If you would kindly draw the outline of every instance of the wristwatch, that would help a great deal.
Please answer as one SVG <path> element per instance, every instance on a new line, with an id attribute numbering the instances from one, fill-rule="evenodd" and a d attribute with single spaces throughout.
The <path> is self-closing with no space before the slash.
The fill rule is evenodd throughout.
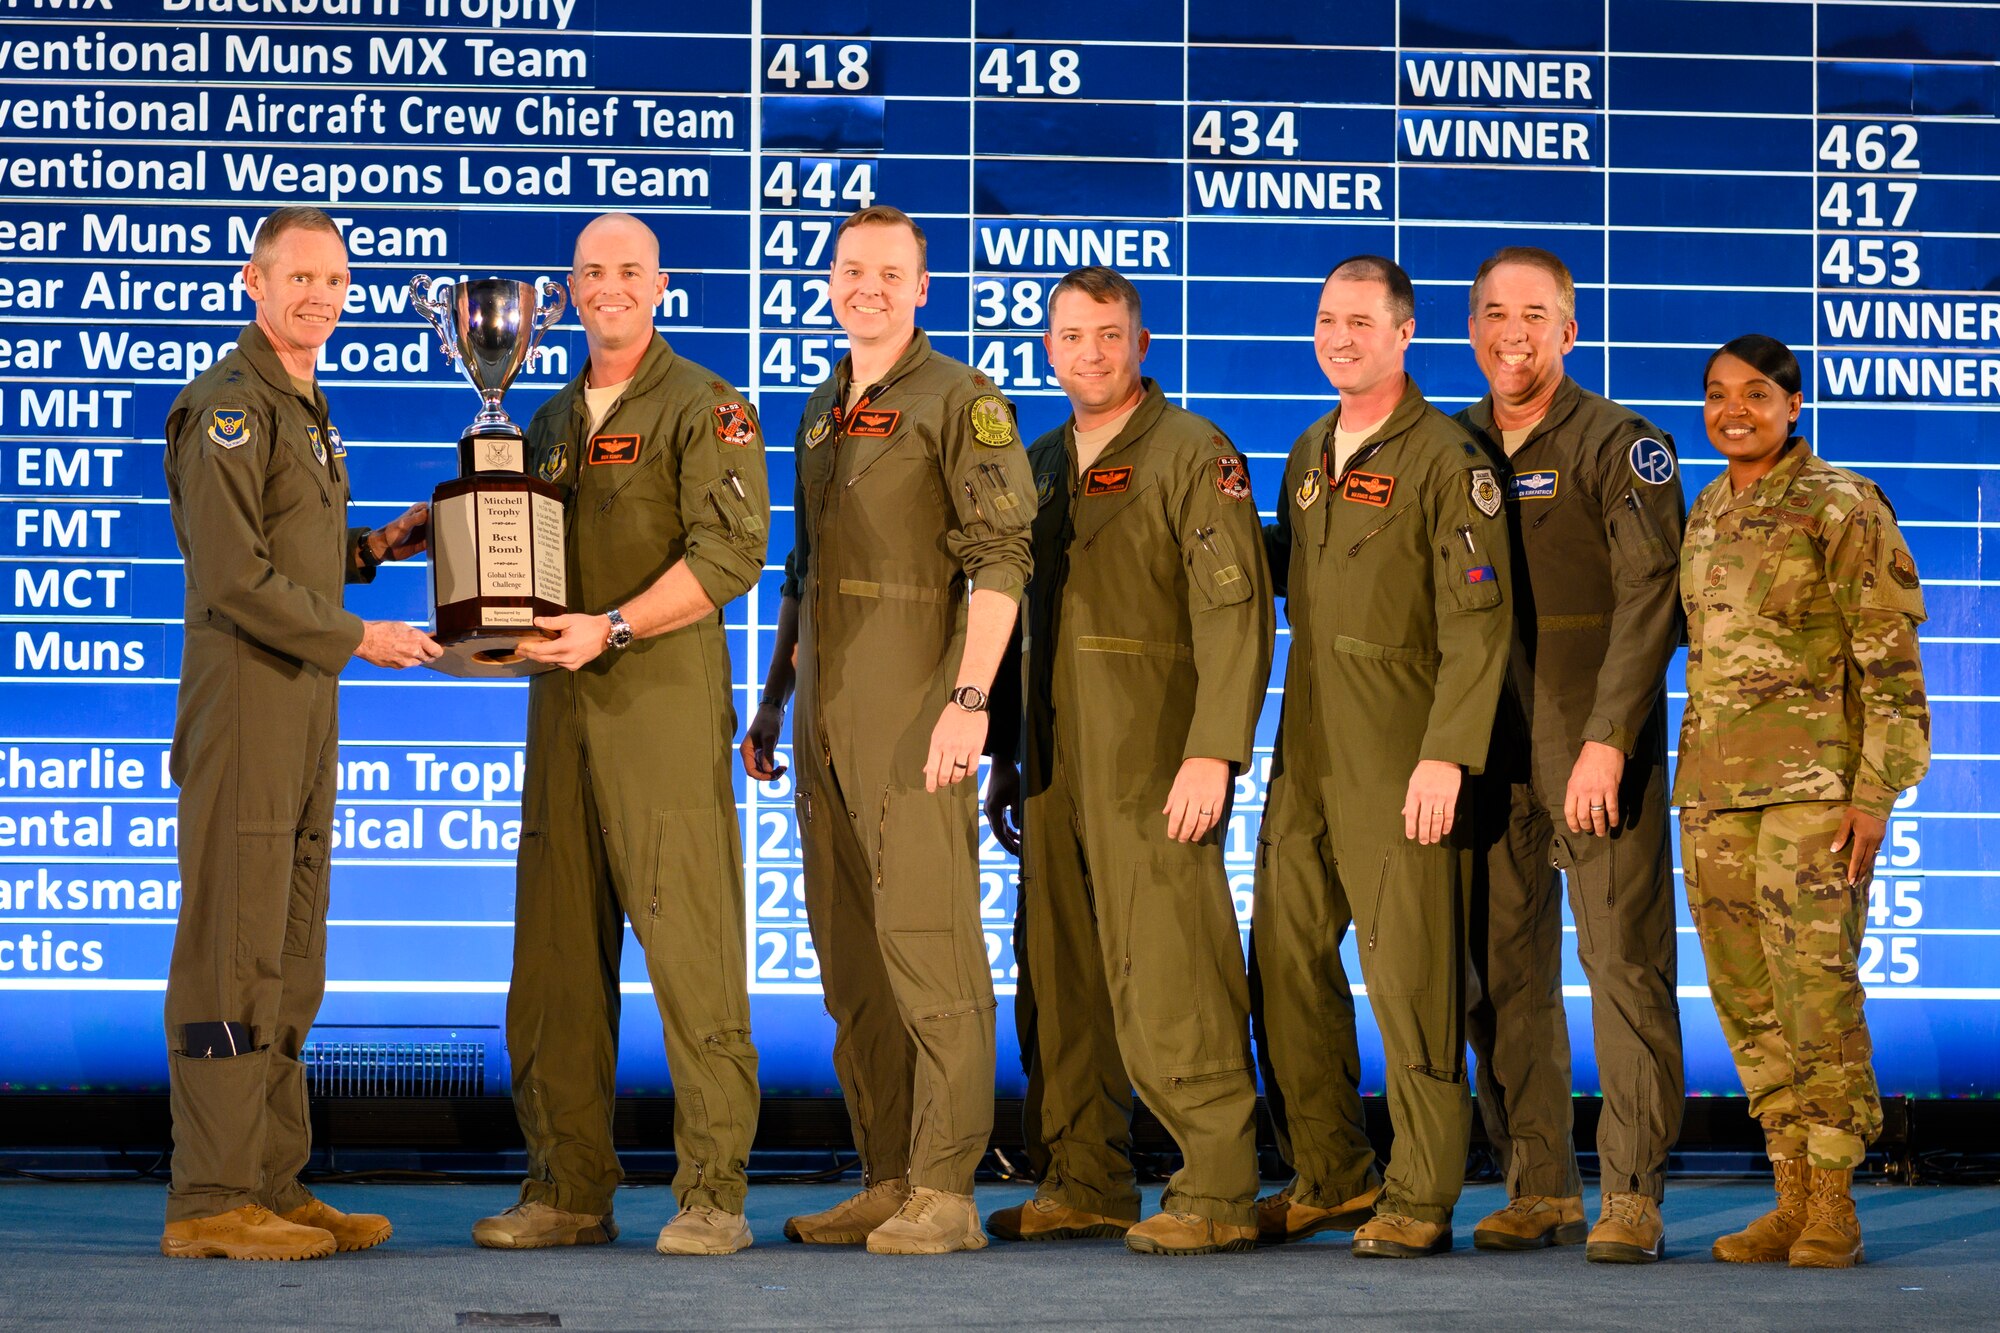
<path id="1" fill-rule="evenodd" d="M 371 529 L 363 534 L 357 543 L 357 553 L 363 570 L 375 570 L 383 563 L 384 557 L 375 553 L 370 542 L 376 530 Z"/>
<path id="2" fill-rule="evenodd" d="M 988 704 L 988 694 L 977 687 L 969 684 L 960 686 L 953 690 L 949 696 L 951 701 L 965 711 L 976 712 L 986 711 Z"/>
<path id="3" fill-rule="evenodd" d="M 633 641 L 635 633 L 631 625 L 627 622 L 618 608 L 612 608 L 606 614 L 611 627 L 607 642 L 608 646 L 615 649 L 627 648 Z"/>

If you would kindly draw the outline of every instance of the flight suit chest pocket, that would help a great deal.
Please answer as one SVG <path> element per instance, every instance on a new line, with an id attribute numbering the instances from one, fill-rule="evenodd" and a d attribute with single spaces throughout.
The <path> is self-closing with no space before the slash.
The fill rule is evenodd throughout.
<path id="1" fill-rule="evenodd" d="M 1251 596 L 1252 589 L 1250 576 L 1228 533 L 1215 526 L 1200 526 L 1191 532 L 1183 548 L 1187 569 L 1198 596 L 1211 609 L 1242 603 Z"/>
<path id="2" fill-rule="evenodd" d="M 1439 547 L 1442 569 L 1456 606 L 1463 610 L 1489 609 L 1498 606 L 1503 598 L 1498 573 L 1472 524 L 1460 525 Z"/>

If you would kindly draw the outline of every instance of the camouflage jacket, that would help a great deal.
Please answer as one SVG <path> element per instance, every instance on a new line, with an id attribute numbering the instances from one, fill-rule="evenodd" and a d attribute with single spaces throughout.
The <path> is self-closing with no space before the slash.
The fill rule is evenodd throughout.
<path id="1" fill-rule="evenodd" d="M 1726 473 L 1701 492 L 1690 514 L 1680 564 L 1681 595 L 1688 619 L 1687 703 L 1673 800 L 1682 805 L 1741 808 L 1793 801 L 1844 801 L 1885 818 L 1900 791 L 1918 783 L 1929 764 L 1929 718 L 1915 627 L 1926 617 L 1917 570 L 1885 498 L 1871 481 L 1815 458 L 1804 440 L 1794 438 L 1772 471 L 1741 496 L 1733 494 Z"/>

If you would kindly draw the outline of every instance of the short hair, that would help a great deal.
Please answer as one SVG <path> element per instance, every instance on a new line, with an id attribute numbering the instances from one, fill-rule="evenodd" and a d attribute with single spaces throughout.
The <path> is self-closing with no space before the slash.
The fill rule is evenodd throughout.
<path id="1" fill-rule="evenodd" d="M 310 206 L 285 206 L 272 211 L 260 225 L 254 239 L 251 263 L 261 268 L 269 265 L 272 250 L 283 235 L 293 231 L 324 232 L 344 241 L 338 226 L 329 214 L 319 208 Z"/>
<path id="2" fill-rule="evenodd" d="M 1801 393 L 1803 381 L 1802 369 L 1796 356 L 1786 344 L 1768 335 L 1752 333 L 1734 338 L 1715 351 L 1705 364 L 1702 381 L 1705 388 L 1715 362 L 1724 355 L 1733 357 L 1747 364 L 1769 379 L 1788 395 Z"/>
<path id="3" fill-rule="evenodd" d="M 1415 311 L 1414 287 L 1406 271 L 1393 260 L 1379 255 L 1365 254 L 1350 257 L 1341 261 L 1330 270 L 1325 281 L 1371 281 L 1381 283 L 1386 288 L 1388 308 L 1395 323 L 1399 325 L 1413 319 Z"/>
<path id="4" fill-rule="evenodd" d="M 1473 280 L 1469 294 L 1470 313 L 1478 314 L 1481 285 L 1493 269 L 1504 264 L 1515 264 L 1538 269 L 1551 277 L 1557 286 L 1559 311 L 1565 321 L 1574 320 L 1576 310 L 1575 283 L 1571 272 L 1560 258 L 1548 250 L 1531 246 L 1508 246 L 1496 251 L 1481 264 Z"/>
<path id="5" fill-rule="evenodd" d="M 834 250 L 837 255 L 840 238 L 851 229 L 866 226 L 906 226 L 914 236 L 919 252 L 920 270 L 927 273 L 927 239 L 923 230 L 912 218 L 898 208 L 888 205 L 873 205 L 856 211 L 843 221 L 834 233 Z"/>
<path id="6" fill-rule="evenodd" d="M 1070 291 L 1080 292 L 1098 303 L 1123 302 L 1134 326 L 1141 324 L 1141 297 L 1135 286 L 1121 274 L 1109 267 L 1093 265 L 1075 269 L 1063 277 L 1050 292 L 1047 304 L 1050 323 L 1053 328 L 1055 307 L 1059 296 Z"/>

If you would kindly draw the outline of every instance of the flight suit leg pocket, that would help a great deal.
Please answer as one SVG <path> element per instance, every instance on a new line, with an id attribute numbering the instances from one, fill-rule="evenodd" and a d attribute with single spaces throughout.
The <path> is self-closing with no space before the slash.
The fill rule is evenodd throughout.
<path id="1" fill-rule="evenodd" d="M 877 931 L 901 1000 L 922 1010 L 951 1009 L 980 1000 L 990 1006 L 991 984 L 979 925 L 975 833 L 970 791 L 957 785 L 934 793 L 917 788 L 888 787 L 881 798 L 874 892 Z"/>
<path id="2" fill-rule="evenodd" d="M 267 960 L 271 975 L 276 975 L 276 958 L 289 947 L 295 908 L 303 930 L 305 907 L 293 903 L 292 882 L 298 832 L 294 825 L 240 822 L 237 827 L 234 883 L 227 886 L 201 886 L 205 892 L 220 888 L 227 894 L 229 925 L 234 934 L 233 950 L 237 958 Z"/>
<path id="3" fill-rule="evenodd" d="M 283 953 L 294 957 L 318 957 L 324 954 L 330 878 L 328 871 L 329 837 L 327 832 L 317 827 L 295 831 L 292 866 Z"/>
<path id="4" fill-rule="evenodd" d="M 1126 861 L 1119 868 L 1125 939 L 1122 957 L 1113 960 L 1146 1033 L 1154 1062 L 1168 1076 L 1193 1077 L 1247 1066 L 1247 994 L 1234 915 L 1224 882 L 1193 854 Z"/>
<path id="5" fill-rule="evenodd" d="M 1452 952 L 1450 858 L 1457 854 L 1448 845 L 1425 847 L 1413 844 L 1389 849 L 1381 855 L 1373 897 L 1374 911 L 1363 947 L 1370 964 L 1368 982 L 1370 995 L 1403 998 L 1425 995 L 1446 983 L 1444 968 Z"/>
<path id="6" fill-rule="evenodd" d="M 715 958 L 728 944 L 740 951 L 740 928 L 735 942 L 728 941 L 730 921 L 722 887 L 728 876 L 715 808 L 654 811 L 655 858 L 642 938 L 648 953 L 667 963 L 704 961 Z M 740 886 L 735 896 L 740 903 Z"/>

